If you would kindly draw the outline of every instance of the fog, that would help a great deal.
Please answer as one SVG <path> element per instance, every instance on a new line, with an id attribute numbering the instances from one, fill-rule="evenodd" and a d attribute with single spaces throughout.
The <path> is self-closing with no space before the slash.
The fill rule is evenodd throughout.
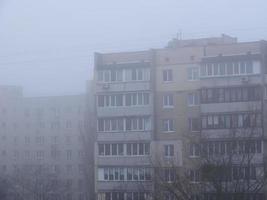
<path id="1" fill-rule="evenodd" d="M 267 21 L 267 14 L 266 10 L 267 2 L 263 0 L 246 1 L 242 0 L 226 0 L 222 1 L 206 0 L 137 0 L 133 1 L 125 0 L 99 1 L 85 0 L 47 0 L 43 1 L 29 0 L 0 0 L 0 85 L 19 85 L 23 87 L 26 96 L 74 94 L 83 93 L 85 89 L 85 81 L 92 78 L 93 58 L 93 52 L 109 52 L 131 50 L 139 50 L 164 47 L 168 41 L 181 32 L 183 38 L 193 38 L 209 36 L 219 36 L 222 32 L 237 37 L 241 41 L 267 39 L 267 26 L 263 22 Z"/>
<path id="2" fill-rule="evenodd" d="M 261 200 L 266 199 L 267 180 L 266 176 L 267 96 L 267 0 L 94 0 L 0 0 L 0 200 L 169 200 L 246 199 Z M 97 77 L 86 93 L 86 82 Z M 117 53 L 113 52 L 141 51 L 132 53 Z"/>

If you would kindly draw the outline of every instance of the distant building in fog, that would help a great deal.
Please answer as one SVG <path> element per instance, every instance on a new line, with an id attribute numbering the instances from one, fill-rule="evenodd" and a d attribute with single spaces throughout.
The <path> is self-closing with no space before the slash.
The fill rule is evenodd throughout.
<path id="1" fill-rule="evenodd" d="M 24 97 L 21 88 L 10 86 L 0 86 L 0 125 L 1 129 L 0 134 L 0 177 L 11 177 L 19 172 L 23 173 L 23 169 L 31 167 L 35 167 L 39 169 L 49 169 L 48 173 L 54 174 L 51 185 L 53 187 L 66 187 L 59 192 L 51 193 L 51 199 L 85 200 L 90 198 L 90 189 L 88 185 L 91 181 L 83 172 L 89 168 L 88 163 L 93 162 L 91 158 L 86 157 L 90 145 L 85 143 L 90 131 L 91 125 L 89 119 L 87 103 L 88 99 L 86 95 L 57 96 L 45 97 Z M 13 199 L 18 199 L 18 194 L 8 194 Z M 44 198 L 42 197 L 36 197 L 35 200 Z M 26 194 L 29 188 L 25 187 Z M 32 174 L 31 178 L 35 178 Z"/>

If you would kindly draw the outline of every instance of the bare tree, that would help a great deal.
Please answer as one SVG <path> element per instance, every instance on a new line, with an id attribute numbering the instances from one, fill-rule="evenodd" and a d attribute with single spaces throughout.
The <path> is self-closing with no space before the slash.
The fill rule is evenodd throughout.
<path id="1" fill-rule="evenodd" d="M 231 198 L 238 199 L 252 198 L 259 199 L 264 199 L 263 194 L 263 189 L 266 184 L 266 163 L 262 154 L 262 144 L 263 139 L 258 128 L 243 128 L 245 129 L 232 130 L 218 148 L 216 142 L 207 140 L 206 138 L 199 141 L 201 145 L 200 152 L 201 150 L 200 157 L 190 166 L 193 171 L 191 171 L 189 167 L 179 167 L 174 161 L 170 160 L 166 161 L 158 157 L 152 163 L 152 167 L 154 168 L 155 194 L 154 200 L 161 199 L 193 200 L 200 199 L 211 199 L 222 200 Z"/>
<path id="2" fill-rule="evenodd" d="M 204 141 L 201 165 L 200 170 L 202 180 L 202 184 L 207 195 L 212 195 L 218 200 L 222 200 L 231 196 L 237 199 L 243 199 L 252 196 L 256 198 L 261 198 L 262 189 L 266 184 L 265 160 L 261 154 L 262 150 L 262 138 L 257 136 L 257 129 L 245 129 L 241 130 L 232 130 L 231 137 L 223 143 L 224 147 L 223 151 L 216 150 L 216 146 L 213 151 L 209 151 L 209 145 Z M 241 134 L 246 137 L 240 137 Z"/>
<path id="3" fill-rule="evenodd" d="M 58 177 L 56 173 L 51 170 L 49 166 L 39 165 L 25 165 L 16 169 L 15 169 L 13 173 L 7 177 L 9 187 L 8 192 L 10 198 L 14 198 L 18 200 L 45 200 L 58 199 L 64 195 L 67 191 L 67 186 L 63 180 Z"/>
<path id="4" fill-rule="evenodd" d="M 153 181 L 155 184 L 155 189 L 152 196 L 154 200 L 170 200 L 168 199 L 175 200 L 173 199 L 182 200 L 195 200 L 195 195 L 200 193 L 202 185 L 196 182 L 192 181 L 187 169 L 181 166 L 178 166 L 176 162 L 172 158 L 168 158 L 167 160 L 162 159 L 160 156 L 156 156 L 151 163 L 153 170 Z"/>

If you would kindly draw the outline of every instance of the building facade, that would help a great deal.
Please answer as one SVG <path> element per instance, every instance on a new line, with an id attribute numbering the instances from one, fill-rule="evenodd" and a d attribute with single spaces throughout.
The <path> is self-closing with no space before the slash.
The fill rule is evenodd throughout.
<path id="1" fill-rule="evenodd" d="M 153 85 L 154 77 L 152 69 L 152 53 L 146 52 L 139 52 L 111 54 L 95 54 L 95 85 L 96 105 L 97 131 L 95 147 L 95 151 L 96 197 L 103 200 L 110 199 L 136 199 L 140 200 L 147 199 L 151 195 L 151 191 L 153 187 L 150 159 L 152 142 L 154 139 L 154 102 Z"/>
<path id="2" fill-rule="evenodd" d="M 61 96 L 43 97 L 24 97 L 21 88 L 10 86 L 0 86 L 0 97 L 1 101 L 0 108 L 0 119 L 1 123 L 0 140 L 0 178 L 7 180 L 8 199 L 32 199 L 36 200 L 47 199 L 56 199 L 83 200 L 90 199 L 90 189 L 88 184 L 93 178 L 86 175 L 85 171 L 88 167 L 87 159 L 93 164 L 93 159 L 87 158 L 88 144 L 85 143 L 89 129 L 86 127 L 91 123 L 87 121 L 88 114 L 87 99 L 86 95 Z"/>
<path id="3" fill-rule="evenodd" d="M 200 107 L 201 113 L 201 139 L 207 157 L 214 160 L 214 157 L 225 158 L 224 163 L 228 163 L 224 175 L 232 184 L 231 188 L 225 188 L 227 195 L 237 198 L 239 196 L 250 199 L 265 199 L 264 195 L 265 191 L 264 185 L 261 185 L 262 189 L 258 190 L 254 188 L 259 180 L 264 179 L 265 184 L 265 167 L 266 163 L 264 150 L 266 133 L 263 122 L 266 117 L 265 106 L 265 97 L 264 91 L 266 87 L 266 42 L 260 40 L 259 42 L 235 43 L 218 47 L 207 47 L 205 53 L 205 57 L 202 58 L 200 65 L 200 78 L 201 82 L 200 95 L 201 103 Z M 214 198 L 215 194 L 212 193 L 205 195 L 209 198 Z M 234 183 L 238 183 L 239 188 L 235 187 Z"/>
<path id="4" fill-rule="evenodd" d="M 238 43 L 236 38 L 224 35 L 221 37 L 190 40 L 172 40 L 166 48 L 137 52 L 128 52 L 108 54 L 96 54 L 95 61 L 96 113 L 98 129 L 96 134 L 95 153 L 95 160 L 96 180 L 95 191 L 98 199 L 109 200 L 126 200 L 153 199 L 153 195 L 157 190 L 153 169 L 151 173 L 153 177 L 146 180 L 146 169 L 155 168 L 155 162 L 160 161 L 166 181 L 170 181 L 174 175 L 169 168 L 172 165 L 180 168 L 186 172 L 192 184 L 201 184 L 203 176 L 203 161 L 216 163 L 220 162 L 220 167 L 225 167 L 227 181 L 221 181 L 230 183 L 230 187 L 224 190 L 225 198 L 237 198 L 240 193 L 247 195 L 240 198 L 264 199 L 265 185 L 259 190 L 249 190 L 244 180 L 248 181 L 250 186 L 263 177 L 265 161 L 266 113 L 266 41 L 246 42 Z M 198 194 L 192 193 L 192 198 L 217 199 L 215 188 L 209 188 Z M 140 116 L 151 116 L 148 132 L 145 127 L 146 121 Z M 142 105 L 144 93 L 149 93 L 149 100 L 146 105 Z M 164 199 L 169 200 L 174 199 L 173 195 L 166 192 Z M 149 69 L 151 79 L 144 79 L 146 75 L 145 68 Z M 142 133 L 137 130 L 140 123 L 144 129 Z M 238 181 L 242 187 L 238 188 L 232 186 Z M 142 141 L 146 144 L 140 147 Z M 146 147 L 151 150 L 143 151 Z M 137 153 L 141 150 L 142 154 Z"/>

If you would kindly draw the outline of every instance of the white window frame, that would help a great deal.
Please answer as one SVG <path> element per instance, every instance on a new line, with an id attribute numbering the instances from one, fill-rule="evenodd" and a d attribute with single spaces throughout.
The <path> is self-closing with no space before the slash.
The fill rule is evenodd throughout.
<path id="1" fill-rule="evenodd" d="M 188 157 L 192 158 L 196 158 L 200 157 L 200 144 L 192 143 L 190 145 L 190 155 L 189 153 L 190 156 Z M 197 147 L 198 144 L 198 149 Z"/>
<path id="2" fill-rule="evenodd" d="M 199 181 L 200 177 L 200 173 L 199 175 L 200 172 L 197 170 L 195 170 L 191 169 L 190 171 L 189 169 L 190 176 L 189 174 L 190 178 L 190 182 L 193 183 L 199 183 L 200 179 Z"/>
<path id="3" fill-rule="evenodd" d="M 174 148 L 174 144 L 165 144 L 164 147 L 164 157 L 174 157 L 175 152 L 174 154 L 175 151 Z"/>
<path id="4" fill-rule="evenodd" d="M 229 74 L 228 70 L 229 68 L 228 66 L 229 62 L 215 63 L 207 63 L 201 66 L 201 70 L 200 77 L 204 78 L 209 77 L 220 77 L 235 76 L 239 76 L 259 74 L 260 72 L 260 66 L 259 61 L 255 60 L 246 60 L 248 61 L 243 61 L 231 62 L 231 65 L 232 73 Z M 211 67 L 211 74 L 208 74 L 208 65 L 212 66 Z M 251 68 L 252 72 L 249 72 L 250 66 Z M 218 73 L 216 74 L 215 75 L 215 70 Z M 214 69 L 216 68 L 219 70 L 218 71 Z M 223 74 L 220 72 L 224 71 L 224 73 Z M 250 63 L 253 65 L 248 65 Z"/>
<path id="5" fill-rule="evenodd" d="M 164 69 L 162 72 L 162 79 L 164 83 L 172 82 L 173 80 L 173 70 L 171 69 Z M 166 80 L 164 80 L 164 73 L 166 73 Z"/>
<path id="6" fill-rule="evenodd" d="M 174 106 L 174 95 L 172 94 L 166 94 L 164 95 L 163 96 L 163 108 L 173 108 Z M 172 97 L 172 101 L 171 100 Z M 172 102 L 172 104 L 170 103 Z"/>
<path id="7" fill-rule="evenodd" d="M 171 183 L 175 181 L 175 179 L 176 173 L 175 168 L 164 168 L 163 170 L 164 176 L 164 180 L 169 183 Z"/>
<path id="8" fill-rule="evenodd" d="M 118 166 L 120 167 L 102 167 L 98 168 L 98 181 L 116 182 L 117 181 L 125 181 L 129 182 L 136 181 L 151 181 L 152 171 L 150 168 L 144 167 L 122 167 Z M 131 175 L 131 177 L 132 178 L 128 179 L 128 175 L 129 171 Z M 150 178 L 147 178 L 147 175 L 148 173 Z M 109 178 L 112 177 L 112 179 Z"/>
<path id="9" fill-rule="evenodd" d="M 163 119 L 162 124 L 163 128 L 163 132 L 175 132 L 174 124 L 174 120 L 172 119 Z M 167 130 L 165 130 L 165 125 L 167 125 Z M 172 124 L 172 130 L 171 127 L 171 122 Z"/>
<path id="10" fill-rule="evenodd" d="M 150 93 L 146 92 L 138 92 L 134 93 L 130 93 L 124 94 L 124 106 L 130 107 L 141 106 L 146 106 L 150 104 Z M 126 104 L 126 95 L 130 95 L 130 101 L 129 103 L 131 104 L 127 105 Z M 148 95 L 148 104 L 145 104 L 145 96 Z M 134 94 L 136 97 L 136 104 L 133 104 L 134 100 Z M 140 101 L 139 97 L 141 96 L 141 103 L 140 103 L 139 99 Z"/>
<path id="11" fill-rule="evenodd" d="M 199 92 L 195 91 L 197 92 L 192 92 L 188 93 L 187 98 L 187 103 L 188 107 L 199 106 L 200 104 L 200 97 Z M 191 100 L 191 96 L 192 98 L 192 103 Z"/>

